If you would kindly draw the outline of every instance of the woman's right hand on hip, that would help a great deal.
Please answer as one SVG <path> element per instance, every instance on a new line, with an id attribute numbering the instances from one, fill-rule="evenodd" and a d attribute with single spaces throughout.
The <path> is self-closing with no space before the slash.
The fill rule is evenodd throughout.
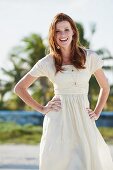
<path id="1" fill-rule="evenodd" d="M 49 101 L 46 106 L 43 106 L 43 113 L 46 114 L 50 111 L 54 110 L 55 111 L 59 111 L 61 108 L 61 99 L 58 97 L 53 97 L 52 100 Z"/>

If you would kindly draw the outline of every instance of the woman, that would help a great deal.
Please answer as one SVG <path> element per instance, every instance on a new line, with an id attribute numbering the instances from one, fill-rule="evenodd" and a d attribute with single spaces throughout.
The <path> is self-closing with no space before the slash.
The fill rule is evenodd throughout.
<path id="1" fill-rule="evenodd" d="M 94 52 L 90 50 L 84 48 L 79 45 L 79 36 L 76 25 L 73 21 L 67 14 L 60 13 L 55 16 L 53 21 L 51 24 L 49 32 L 49 36 L 50 54 L 39 60 L 29 72 L 19 81 L 15 87 L 15 93 L 27 104 L 37 111 L 41 112 L 45 115 L 43 125 L 43 132 L 40 144 L 39 167 L 40 170 L 113 170 L 113 163 L 108 146 L 105 142 L 96 126 L 95 122 L 99 117 L 108 97 L 110 89 L 108 83 L 108 82 L 102 69 L 103 64 L 103 60 Z M 42 106 L 29 95 L 27 91 L 28 87 L 34 83 L 37 78 L 43 76 L 47 76 L 54 86 L 54 92 L 55 94 L 51 101 L 48 102 L 46 106 Z M 92 74 L 96 77 L 100 87 L 100 91 L 97 103 L 94 110 L 90 109 L 90 105 L 88 99 L 89 80 Z"/>

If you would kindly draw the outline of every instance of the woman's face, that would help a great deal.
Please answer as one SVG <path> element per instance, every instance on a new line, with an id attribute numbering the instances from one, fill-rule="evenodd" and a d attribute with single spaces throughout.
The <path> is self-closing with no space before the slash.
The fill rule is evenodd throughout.
<path id="1" fill-rule="evenodd" d="M 57 44 L 60 48 L 67 48 L 71 46 L 71 43 L 73 34 L 74 34 L 70 24 L 68 21 L 61 21 L 60 23 L 59 21 L 56 25 L 55 32 L 55 36 Z"/>

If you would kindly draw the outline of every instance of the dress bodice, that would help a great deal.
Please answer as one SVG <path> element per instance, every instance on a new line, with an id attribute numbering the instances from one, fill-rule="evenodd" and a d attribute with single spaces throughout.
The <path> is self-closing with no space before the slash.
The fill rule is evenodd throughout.
<path id="1" fill-rule="evenodd" d="M 90 74 L 88 73 L 88 69 L 83 70 L 82 68 L 82 70 L 78 70 L 72 65 L 63 65 L 63 69 L 64 67 L 65 71 L 60 72 L 55 76 L 53 86 L 54 84 L 54 91 L 56 95 L 56 93 L 63 94 L 75 94 L 75 93 L 79 94 L 84 93 L 88 93 L 88 89 Z"/>
<path id="2" fill-rule="evenodd" d="M 98 54 L 93 51 L 88 49 L 86 49 L 87 53 L 86 58 L 85 69 L 79 69 L 75 68 L 72 64 L 66 65 L 61 66 L 66 69 L 65 70 L 61 72 L 60 71 L 55 74 L 56 70 L 54 62 L 54 59 L 52 55 L 48 55 L 38 61 L 29 72 L 29 74 L 38 78 L 38 77 L 42 77 L 45 76 L 53 83 L 55 95 L 57 93 L 64 93 L 62 94 L 69 93 L 88 93 L 89 81 L 91 75 L 95 73 L 95 71 L 103 66 L 103 61 L 101 57 L 97 55 Z"/>

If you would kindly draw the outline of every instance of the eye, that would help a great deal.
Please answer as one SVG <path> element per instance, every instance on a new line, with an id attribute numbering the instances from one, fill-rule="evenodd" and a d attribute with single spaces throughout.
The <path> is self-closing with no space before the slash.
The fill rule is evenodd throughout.
<path id="1" fill-rule="evenodd" d="M 57 30 L 56 29 L 56 33 L 59 33 L 61 31 Z"/>
<path id="2" fill-rule="evenodd" d="M 65 29 L 66 32 L 70 31 L 68 30 L 70 29 Z"/>

